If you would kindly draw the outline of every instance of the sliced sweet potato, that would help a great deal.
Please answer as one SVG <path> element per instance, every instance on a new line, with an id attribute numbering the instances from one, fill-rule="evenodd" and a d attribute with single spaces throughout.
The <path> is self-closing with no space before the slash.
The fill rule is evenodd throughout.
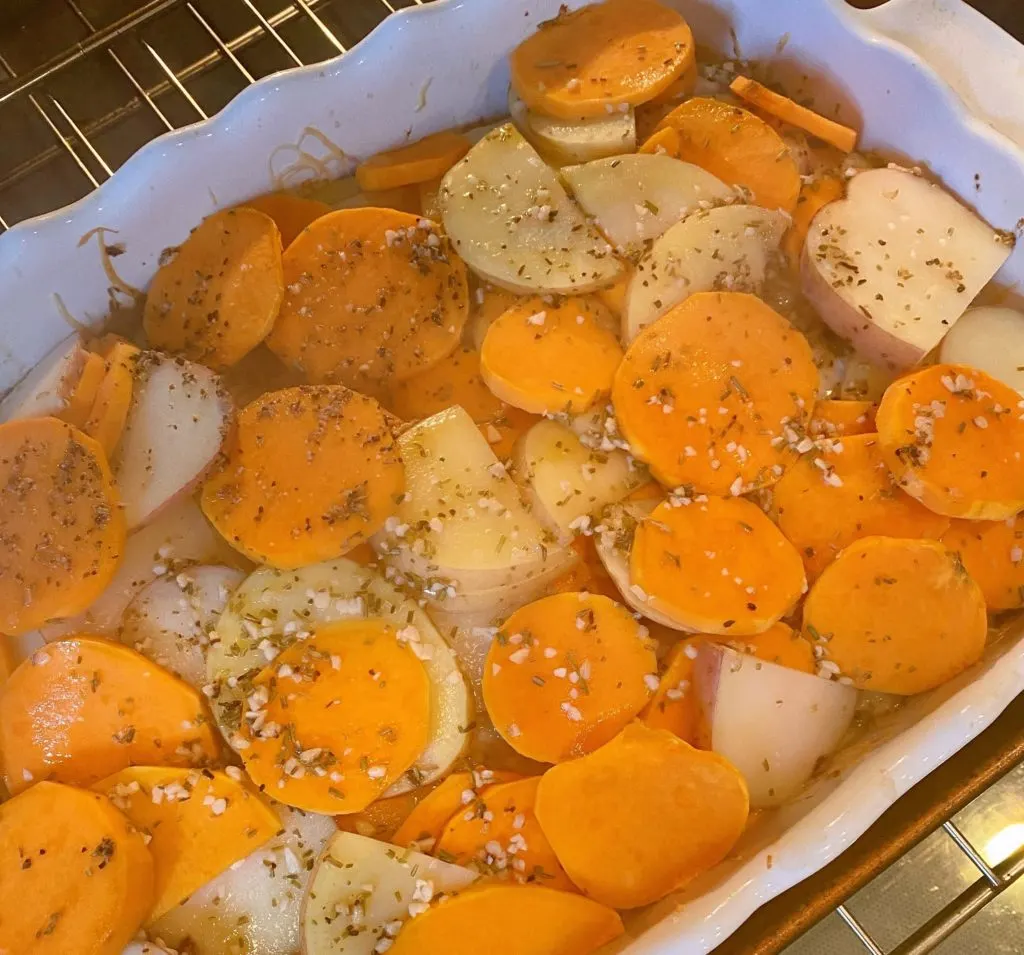
<path id="1" fill-rule="evenodd" d="M 456 347 L 468 314 L 466 269 L 432 221 L 380 207 L 338 210 L 317 220 L 290 245 L 283 257 L 285 292 L 280 312 L 266 343 L 285 363 L 301 369 L 314 382 L 341 382 L 362 391 L 379 387 L 382 382 L 402 381 L 440 361 Z"/>
<path id="2" fill-rule="evenodd" d="M 392 512 L 404 486 L 404 468 L 386 416 L 375 400 L 340 386 L 300 386 L 265 394 L 248 405 L 238 416 L 236 431 L 218 471 L 205 483 L 202 493 L 203 512 L 229 543 L 251 559 L 278 567 L 296 567 L 342 555 L 370 537 Z"/>
<path id="3" fill-rule="evenodd" d="M 625 608 L 604 596 L 581 593 L 564 593 L 546 597 L 519 609 L 507 619 L 488 651 L 483 678 L 483 700 L 496 729 L 517 752 L 541 762 L 556 762 L 588 753 L 607 742 L 646 705 L 657 685 L 657 666 L 653 646 L 643 629 Z"/>
<path id="4" fill-rule="evenodd" d="M 781 316 L 750 294 L 709 292 L 694 294 L 642 331 L 630 347 L 615 376 L 612 397 L 618 425 L 636 455 L 649 464 L 656 479 L 669 486 L 689 485 L 701 492 L 718 494 L 739 493 L 774 483 L 794 456 L 786 435 L 800 430 L 809 416 L 819 384 L 809 342 Z"/>
<path id="5" fill-rule="evenodd" d="M 80 429 L 84 427 L 94 405 L 97 394 L 106 372 L 106 366 L 104 360 L 99 354 L 89 353 L 85 357 L 81 373 L 64 409 L 59 416 L 70 424 Z"/>
<path id="6" fill-rule="evenodd" d="M 246 208 L 253 209 L 271 218 L 278 228 L 282 248 L 287 248 L 301 232 L 315 220 L 332 211 L 332 207 L 324 202 L 286 192 L 275 192 L 254 197 L 241 204 Z"/>
<path id="7" fill-rule="evenodd" d="M 812 220 L 823 207 L 831 202 L 841 199 L 844 193 L 844 181 L 835 175 L 823 175 L 802 184 L 796 206 L 792 211 L 792 222 L 783 239 L 782 246 L 792 269 L 798 271 L 807 236 Z"/>
<path id="8" fill-rule="evenodd" d="M 147 294 L 142 324 L 151 345 L 219 370 L 232 366 L 264 340 L 274 323 L 283 297 L 282 240 L 278 227 L 272 217 L 249 206 L 221 211 L 205 219 L 177 250 L 175 256 L 157 272 Z"/>
<path id="9" fill-rule="evenodd" d="M 114 576 L 125 544 L 125 523 L 107 460 L 99 444 L 72 426 L 55 418 L 20 419 L 0 425 L 0 582 L 0 631 L 14 636 L 31 631 L 51 619 L 83 612 L 102 592 Z"/>
<path id="10" fill-rule="evenodd" d="M 566 119 L 604 115 L 609 110 L 641 104 L 663 92 L 680 76 L 694 67 L 695 49 L 692 33 L 685 20 L 675 11 L 654 0 L 607 0 L 570 13 L 564 8 L 556 18 L 546 22 L 517 47 L 510 56 L 513 87 L 528 107 L 541 113 Z"/>
<path id="11" fill-rule="evenodd" d="M 801 184 L 799 171 L 786 143 L 775 129 L 759 117 L 745 109 L 716 99 L 695 96 L 681 104 L 661 121 L 656 131 L 671 125 L 679 134 L 679 158 L 702 167 L 727 184 L 745 187 L 752 193 L 754 202 L 764 208 L 792 213 L 797 205 Z"/>
<path id="12" fill-rule="evenodd" d="M 968 573 L 980 586 L 989 609 L 995 611 L 1018 609 L 1024 605 L 1024 518 L 1019 514 L 1001 521 L 981 521 L 953 520 L 941 541 L 948 549 L 958 554 Z"/>
<path id="13" fill-rule="evenodd" d="M 815 437 L 842 438 L 876 432 L 875 414 L 877 407 L 875 402 L 859 399 L 825 399 L 815 403 L 813 412 L 809 425 L 809 433 Z"/>
<path id="14" fill-rule="evenodd" d="M 876 416 L 880 444 L 885 461 L 902 488 L 929 509 L 948 516 L 979 520 L 1005 519 L 1024 509 L 1024 414 L 1018 392 L 981 371 L 966 366 L 941 364 L 928 367 L 898 379 L 886 390 Z"/>
<path id="15" fill-rule="evenodd" d="M 488 389 L 481 375 L 479 352 L 472 348 L 460 347 L 436 365 L 425 371 L 395 385 L 389 397 L 389 407 L 400 417 L 407 421 L 421 420 L 455 405 L 460 406 L 480 425 L 499 417 L 507 406 Z"/>
<path id="16" fill-rule="evenodd" d="M 698 638 L 688 638 L 678 642 L 670 653 L 653 697 L 641 716 L 642 721 L 651 728 L 668 730 L 681 739 L 692 745 L 696 743 L 698 732 L 699 705 L 693 687 L 694 662 L 697 658 Z"/>
<path id="17" fill-rule="evenodd" d="M 198 692 L 126 646 L 93 637 L 78 637 L 52 642 L 23 662 L 12 675 L 0 699 L 0 752 L 6 784 L 16 794 L 42 778 L 85 786 L 134 764 L 185 766 L 203 765 L 219 756 L 219 744 L 204 702 Z"/>
<path id="18" fill-rule="evenodd" d="M 938 541 L 869 537 L 851 543 L 824 572 L 812 588 L 804 606 L 803 632 L 823 651 L 822 660 L 860 689 L 903 695 L 920 693 L 940 685 L 980 659 L 988 630 L 984 595 L 958 556 Z"/>
<path id="19" fill-rule="evenodd" d="M 681 148 L 680 136 L 678 131 L 675 127 L 667 126 L 659 129 L 644 141 L 637 150 L 639 154 L 650 154 L 654 155 L 663 154 L 678 160 Z"/>
<path id="20" fill-rule="evenodd" d="M 863 537 L 881 535 L 909 538 L 940 538 L 950 525 L 948 519 L 929 510 L 901 490 L 894 482 L 887 468 L 877 434 L 865 434 L 823 443 L 800 458 L 774 487 L 772 495 L 772 514 L 783 533 L 799 552 L 810 580 L 815 580 L 843 548 Z"/>
<path id="21" fill-rule="evenodd" d="M 471 316 L 465 330 L 464 339 L 467 345 L 471 346 L 478 351 L 481 349 L 487 330 L 494 321 L 511 308 L 523 301 L 523 297 L 494 285 L 480 281 L 472 292 L 471 299 Z"/>
<path id="22" fill-rule="evenodd" d="M 399 631 L 381 619 L 343 620 L 319 627 L 311 638 L 294 642 L 256 676 L 236 745 L 254 782 L 281 802 L 309 811 L 338 814 L 360 811 L 380 796 L 414 764 L 429 740 L 430 682 L 423 665 Z"/>
<path id="23" fill-rule="evenodd" d="M 377 154 L 357 167 L 355 175 L 360 187 L 365 190 L 384 190 L 413 185 L 440 178 L 470 150 L 472 144 L 464 135 L 454 132 L 446 131 L 428 136 L 411 144 Z"/>
<path id="24" fill-rule="evenodd" d="M 598 751 L 548 770 L 540 781 L 535 810 L 542 828 L 566 872 L 588 897 L 623 910 L 654 902 L 721 862 L 743 832 L 749 812 L 747 787 L 740 773 L 724 757 L 695 749 L 671 733 L 634 722 Z"/>
<path id="25" fill-rule="evenodd" d="M 234 863 L 240 861 L 279 832 L 282 823 L 272 808 L 240 781 L 222 772 L 141 766 L 125 769 L 93 785 L 93 790 L 102 794 L 144 835 L 155 865 L 155 899 L 147 920 L 153 922 Z"/>
<path id="26" fill-rule="evenodd" d="M 105 354 L 105 374 L 97 389 L 92 407 L 81 430 L 99 443 L 108 459 L 113 457 L 125 428 L 133 395 L 137 361 L 141 353 L 137 347 L 127 342 L 116 341 Z"/>
<path id="27" fill-rule="evenodd" d="M 0 896 L 5 901 L 0 918 L 0 951 L 13 955 L 119 955 L 139 929 L 153 902 L 154 864 L 142 837 L 103 796 L 56 783 L 42 782 L 0 806 Z"/>
<path id="28" fill-rule="evenodd" d="M 728 640 L 728 646 L 737 651 L 780 666 L 810 674 L 815 674 L 816 670 L 813 648 L 803 635 L 783 622 L 778 622 L 762 633 L 739 640 Z"/>

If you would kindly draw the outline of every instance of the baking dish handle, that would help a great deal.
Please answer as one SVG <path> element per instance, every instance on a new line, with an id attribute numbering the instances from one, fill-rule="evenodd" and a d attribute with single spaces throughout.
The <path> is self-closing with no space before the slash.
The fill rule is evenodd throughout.
<path id="1" fill-rule="evenodd" d="M 1024 100 L 1009 93 L 1024 87 L 1024 46 L 990 20 L 961 0 L 891 0 L 880 7 L 850 12 L 871 29 L 908 48 L 926 62 L 962 99 L 970 112 L 1024 148 Z"/>

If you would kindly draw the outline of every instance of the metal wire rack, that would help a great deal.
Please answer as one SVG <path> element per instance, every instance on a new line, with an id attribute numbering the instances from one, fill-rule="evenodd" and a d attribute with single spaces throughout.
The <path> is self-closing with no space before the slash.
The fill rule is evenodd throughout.
<path id="1" fill-rule="evenodd" d="M 0 232 L 23 219 L 77 199 L 109 177 L 134 151 L 156 135 L 207 117 L 223 106 L 239 89 L 278 69 L 312 63 L 344 52 L 391 12 L 431 0 L 81 0 L 34 0 L 38 11 L 27 12 L 20 26 L 0 24 Z M 1024 875 L 1024 843 L 994 865 L 952 818 L 1008 773 L 1024 765 L 1024 705 L 1019 701 L 990 731 L 929 777 L 887 814 L 866 837 L 823 872 L 759 911 L 720 951 L 722 955 L 778 955 L 823 918 L 840 919 L 861 951 L 876 955 L 954 954 L 944 944 L 957 930 Z M 938 831 L 945 834 L 976 870 L 977 879 L 893 947 L 884 948 L 847 901 L 906 853 Z M 816 945 L 807 951 L 817 955 L 826 949 Z M 1024 952 L 1024 940 L 1009 952 Z"/>

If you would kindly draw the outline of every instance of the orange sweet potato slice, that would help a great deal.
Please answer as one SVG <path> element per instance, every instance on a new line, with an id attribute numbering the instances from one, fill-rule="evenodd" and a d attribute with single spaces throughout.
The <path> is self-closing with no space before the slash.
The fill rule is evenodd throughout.
<path id="1" fill-rule="evenodd" d="M 1024 517 L 1016 516 L 998 521 L 981 521 L 953 520 L 940 542 L 957 554 L 970 575 L 980 586 L 989 609 L 995 611 L 1019 609 L 1024 605 Z"/>
<path id="2" fill-rule="evenodd" d="M 364 391 L 413 376 L 446 357 L 457 345 L 468 314 L 466 268 L 432 222 L 404 212 L 378 208 L 341 209 L 317 220 L 292 243 L 284 254 L 285 293 L 278 319 L 266 343 L 284 362 L 303 370 L 313 382 L 339 382 Z"/>
<path id="3" fill-rule="evenodd" d="M 361 812 L 335 816 L 334 820 L 338 829 L 382 841 L 390 841 L 404 820 L 425 796 L 425 791 L 420 789 L 408 791 L 397 796 L 377 800 L 371 803 Z"/>
<path id="4" fill-rule="evenodd" d="M 133 395 L 137 361 L 141 351 L 135 346 L 125 341 L 114 341 L 105 352 L 105 373 L 96 391 L 95 398 L 82 430 L 99 443 L 108 459 L 113 457 L 125 428 Z"/>
<path id="5" fill-rule="evenodd" d="M 579 895 L 542 887 L 487 884 L 445 899 L 417 917 L 406 922 L 389 951 L 393 955 L 497 955 L 589 955 L 623 933 L 620 916 L 612 909 Z"/>
<path id="6" fill-rule="evenodd" d="M 739 493 L 774 483 L 793 459 L 791 436 L 803 430 L 815 398 L 819 378 L 807 340 L 790 323 L 757 298 L 750 294 L 709 292 L 692 295 L 642 331 L 630 347 L 615 376 L 612 397 L 618 425 L 636 455 L 649 464 L 655 477 L 669 487 L 689 485 L 699 492 L 715 494 Z"/>
<path id="7" fill-rule="evenodd" d="M 395 629 L 378 618 L 338 622 L 318 629 L 310 639 L 293 643 L 255 677 L 254 685 L 259 715 L 242 723 L 240 752 L 252 780 L 279 801 L 308 811 L 335 814 L 359 812 L 376 799 L 416 761 L 427 743 L 429 727 L 429 679 L 420 660 Z"/>
<path id="8" fill-rule="evenodd" d="M 471 295 L 471 316 L 464 333 L 465 343 L 479 351 L 482 346 L 485 334 L 490 325 L 509 309 L 524 301 L 524 297 L 488 283 L 478 282 Z"/>
<path id="9" fill-rule="evenodd" d="M 155 921 L 221 872 L 248 855 L 280 831 L 282 823 L 271 807 L 239 780 L 220 772 L 154 767 L 130 767 L 107 778 L 91 787 L 108 798 L 112 806 L 126 815 L 135 828 L 146 835 L 155 866 L 155 899 L 147 921 Z"/>
<path id="10" fill-rule="evenodd" d="M 749 807 L 747 788 L 741 774 L 722 756 L 697 750 L 668 731 L 633 723 L 603 748 L 580 759 L 551 768 L 542 776 L 534 811 L 563 868 L 589 898 L 626 910 L 654 902 L 718 864 L 736 843 L 747 822 Z"/>
<path id="11" fill-rule="evenodd" d="M 453 353 L 431 368 L 395 385 L 390 394 L 389 407 L 401 418 L 407 421 L 421 420 L 455 405 L 461 406 L 478 424 L 483 424 L 499 416 L 507 406 L 488 389 L 480 373 L 480 354 L 474 349 L 459 346 Z"/>
<path id="12" fill-rule="evenodd" d="M 862 689 L 905 696 L 933 689 L 979 660 L 985 645 L 987 622 L 984 595 L 957 556 L 938 541 L 869 537 L 851 543 L 824 572 L 812 588 L 804 606 L 803 633 L 823 650 L 823 661 Z"/>
<path id="13" fill-rule="evenodd" d="M 742 498 L 709 498 L 676 507 L 671 500 L 659 505 L 637 528 L 630 554 L 630 581 L 642 590 L 651 606 L 688 630 L 737 637 L 763 633 L 793 607 L 807 587 L 799 553 L 756 505 Z"/>
<path id="14" fill-rule="evenodd" d="M 638 152 L 644 154 L 665 154 L 672 158 L 677 158 L 681 147 L 679 133 L 674 127 L 668 126 L 660 129 L 655 132 L 638 148 Z"/>
<path id="15" fill-rule="evenodd" d="M 147 294 L 143 324 L 149 343 L 155 348 L 177 354 L 220 371 L 234 365 L 265 339 L 275 321 L 283 297 L 282 238 L 273 217 L 248 206 L 221 211 L 203 220 L 155 276 Z"/>
<path id="16" fill-rule="evenodd" d="M 785 142 L 776 130 L 761 118 L 742 108 L 716 99 L 694 97 L 681 104 L 660 122 L 658 129 L 670 126 L 679 132 L 679 158 L 702 167 L 729 185 L 743 186 L 750 191 L 756 204 L 768 209 L 780 209 L 791 214 L 796 208 L 801 186 L 799 170 Z"/>
<path id="17" fill-rule="evenodd" d="M 812 674 L 816 673 L 816 665 L 813 647 L 804 636 L 783 622 L 778 622 L 762 633 L 739 640 L 728 641 L 727 645 L 739 652 L 782 666 Z"/>
<path id="18" fill-rule="evenodd" d="M 813 218 L 824 206 L 843 197 L 845 190 L 843 181 L 836 175 L 824 175 L 807 183 L 802 184 L 796 206 L 792 211 L 792 223 L 783 238 L 782 246 L 792 269 L 799 270 L 799 265 L 808 232 Z"/>
<path id="19" fill-rule="evenodd" d="M 82 429 L 87 421 L 93 407 L 100 386 L 106 374 L 106 366 L 103 358 L 99 354 L 89 353 L 86 357 L 81 373 L 64 409 L 59 417 L 77 428 Z"/>
<path id="20" fill-rule="evenodd" d="M 342 555 L 368 539 L 391 514 L 404 487 L 404 468 L 385 414 L 375 400 L 340 386 L 299 386 L 265 394 L 248 405 L 238 416 L 236 432 L 218 469 L 202 488 L 201 506 L 208 519 L 229 543 L 252 560 L 283 568 L 297 567 Z"/>
<path id="21" fill-rule="evenodd" d="M 915 371 L 898 379 L 885 391 L 876 416 L 880 444 L 887 464 L 901 486 L 929 509 L 951 517 L 992 520 L 1009 518 L 1024 508 L 1024 413 L 1019 393 L 981 371 L 963 365 L 938 364 Z"/>
<path id="22" fill-rule="evenodd" d="M 200 695 L 191 687 L 130 648 L 98 637 L 69 637 L 47 645 L 17 667 L 0 697 L 0 753 L 6 785 L 16 794 L 42 778 L 78 785 L 88 785 L 132 765 L 198 766 L 217 758 L 219 747 L 212 720 Z"/>
<path id="23" fill-rule="evenodd" d="M 54 783 L 42 782 L 0 806 L 0 897 L 5 901 L 0 916 L 0 952 L 22 955 L 120 955 L 147 917 L 154 897 L 154 863 L 141 834 L 101 795 Z"/>
<path id="24" fill-rule="evenodd" d="M 278 228 L 282 248 L 287 248 L 302 231 L 318 218 L 332 211 L 332 207 L 325 202 L 300 196 L 286 192 L 274 192 L 255 197 L 242 204 L 244 208 L 253 209 L 271 218 Z"/>
<path id="25" fill-rule="evenodd" d="M 816 402 L 809 425 L 809 433 L 815 437 L 841 438 L 864 434 L 874 433 L 876 429 L 875 414 L 877 406 L 874 402 L 856 399 L 827 399 Z"/>
<path id="26" fill-rule="evenodd" d="M 537 414 L 561 412 L 578 413 L 585 411 L 603 394 L 610 392 L 615 371 L 622 359 L 622 350 L 613 331 L 614 320 L 599 301 L 568 297 L 559 304 L 550 304 L 539 298 L 531 298 L 510 309 L 488 327 L 481 350 L 480 365 L 483 381 L 493 393 L 512 406 Z"/>
<path id="27" fill-rule="evenodd" d="M 384 190 L 414 185 L 443 177 L 453 165 L 466 155 L 472 145 L 464 135 L 449 130 L 428 136 L 414 143 L 377 154 L 357 167 L 355 174 L 360 187 L 365 190 Z"/>
<path id="28" fill-rule="evenodd" d="M 692 687 L 694 666 L 697 655 L 696 647 L 700 638 L 689 638 L 680 641 L 669 654 L 656 691 L 641 717 L 644 723 L 650 728 L 667 730 L 688 743 L 695 744 L 698 732 L 699 707 L 696 693 Z"/>
<path id="29" fill-rule="evenodd" d="M 773 488 L 771 512 L 783 533 L 800 553 L 809 579 L 815 580 L 841 550 L 854 541 L 867 536 L 886 535 L 904 538 L 940 538 L 950 525 L 948 519 L 927 509 L 896 486 L 886 466 L 877 434 L 864 434 L 825 442 L 802 457 Z"/>
<path id="30" fill-rule="evenodd" d="M 519 609 L 508 618 L 489 649 L 484 668 L 482 688 L 486 709 L 497 730 L 515 751 L 539 762 L 555 762 L 588 753 L 609 740 L 646 705 L 657 685 L 657 667 L 653 644 L 626 608 L 604 596 L 580 593 L 554 594 Z"/>
<path id="31" fill-rule="evenodd" d="M 557 18 L 544 23 L 512 52 L 510 59 L 513 87 L 528 107 L 546 115 L 572 120 L 606 115 L 608 109 L 626 108 L 651 100 L 694 66 L 695 50 L 692 32 L 682 16 L 655 0 L 607 0 L 570 13 L 564 8 Z"/>
<path id="32" fill-rule="evenodd" d="M 13 635 L 29 632 L 51 619 L 82 613 L 102 592 L 114 577 L 125 543 L 125 525 L 111 471 L 100 445 L 67 423 L 54 418 L 20 419 L 0 425 L 0 582 L 0 632 Z"/>

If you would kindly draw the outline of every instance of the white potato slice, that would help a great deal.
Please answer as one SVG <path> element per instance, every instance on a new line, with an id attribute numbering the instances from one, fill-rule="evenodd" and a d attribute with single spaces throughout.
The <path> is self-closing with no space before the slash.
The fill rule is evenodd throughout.
<path id="1" fill-rule="evenodd" d="M 846 197 L 822 207 L 810 225 L 801 262 L 803 292 L 826 323 L 868 360 L 898 371 L 913 366 L 938 344 L 1008 257 L 1012 248 L 997 232 L 942 188 L 913 173 L 893 167 L 860 172 L 849 181 Z"/>
<path id="2" fill-rule="evenodd" d="M 525 488 L 533 513 L 566 542 L 578 533 L 589 529 L 592 521 L 608 505 L 619 501 L 648 479 L 647 471 L 623 451 L 592 450 L 584 446 L 571 428 L 550 419 L 537 422 L 519 440 L 513 450 L 513 472 L 518 482 Z"/>
<path id="3" fill-rule="evenodd" d="M 490 132 L 444 177 L 439 196 L 444 227 L 461 257 L 481 277 L 515 292 L 582 293 L 612 284 L 622 272 L 622 264 L 613 256 L 609 245 L 587 222 L 565 190 L 557 176 L 511 123 Z"/>
<path id="4" fill-rule="evenodd" d="M 200 690 L 206 683 L 206 651 L 210 638 L 233 590 L 245 579 L 246 573 L 233 567 L 213 565 L 200 565 L 187 568 L 175 574 L 165 574 L 152 581 L 139 593 L 125 611 L 119 633 L 119 639 Z"/>
<path id="5" fill-rule="evenodd" d="M 853 720 L 857 701 L 856 688 L 748 656 L 719 644 L 701 643 L 695 663 L 694 682 L 706 737 L 701 746 L 725 756 L 746 778 L 752 808 L 774 807 L 794 797 L 810 778 L 819 761 L 837 747 Z"/>
<path id="6" fill-rule="evenodd" d="M 229 546 L 212 527 L 193 498 L 187 497 L 167 508 L 151 523 L 128 536 L 120 564 L 112 581 L 96 601 L 83 613 L 74 617 L 52 621 L 41 628 L 42 635 L 48 642 L 72 633 L 91 634 L 112 634 L 117 630 L 127 607 L 139 592 L 156 578 L 168 574 L 175 575 L 191 565 L 200 563 L 248 566 L 248 562 Z"/>
<path id="7" fill-rule="evenodd" d="M 713 290 L 746 291 L 757 292 L 764 280 L 768 264 L 790 222 L 787 214 L 750 205 L 734 204 L 695 212 L 663 233 L 641 259 L 627 291 L 622 334 L 625 341 L 632 342 L 643 328 L 694 293 Z"/>
<path id="8" fill-rule="evenodd" d="M 384 795 L 396 795 L 441 777 L 462 753 L 472 718 L 469 694 L 453 653 L 423 610 L 375 572 L 350 561 L 341 559 L 287 571 L 265 568 L 253 572 L 234 592 L 216 626 L 216 634 L 207 651 L 207 691 L 219 726 L 230 743 L 235 737 L 245 699 L 251 691 L 253 677 L 300 634 L 315 630 L 317 626 L 345 619 L 381 618 L 402 629 L 425 668 L 430 681 L 430 737 L 426 749 L 414 765 Z"/>
<path id="9" fill-rule="evenodd" d="M 670 227 L 698 208 L 709 208 L 711 204 L 736 197 L 734 190 L 698 166 L 664 155 L 635 154 L 563 168 L 562 175 L 579 204 L 618 249 L 630 252 L 642 248 L 645 242 L 658 238 Z"/>
<path id="10" fill-rule="evenodd" d="M 331 838 L 314 870 L 302 914 L 302 955 L 372 955 L 385 951 L 386 941 L 394 937 L 405 921 L 425 911 L 430 900 L 442 894 L 461 891 L 478 878 L 477 873 L 409 849 L 399 849 L 389 844 L 349 832 L 338 832 Z"/>
<path id="11" fill-rule="evenodd" d="M 427 597 L 446 606 L 456 596 L 523 584 L 563 572 L 574 562 L 573 555 L 527 510 L 518 489 L 467 412 L 457 405 L 415 424 L 397 438 L 406 470 L 406 489 L 403 503 L 372 543 L 398 573 L 415 582 Z"/>
<path id="12" fill-rule="evenodd" d="M 301 908 L 316 860 L 337 829 L 332 817 L 308 813 L 279 804 L 273 804 L 282 822 L 281 834 L 218 876 L 148 927 L 149 936 L 176 950 L 197 955 L 291 955 L 301 950 Z"/>
<path id="13" fill-rule="evenodd" d="M 0 403 L 0 422 L 32 417 L 55 416 L 64 410 L 84 367 L 88 353 L 81 343 L 77 335 L 72 335 L 58 344 L 31 369 L 7 394 Z"/>
<path id="14" fill-rule="evenodd" d="M 1024 312 L 1008 307 L 987 306 L 968 309 L 943 339 L 940 354 L 940 362 L 970 365 L 986 372 L 1024 394 Z"/>
<path id="15" fill-rule="evenodd" d="M 231 423 L 233 406 L 217 375 L 203 365 L 146 351 L 138 363 L 132 400 L 114 471 L 129 531 L 148 522 L 168 503 L 191 492 L 199 483 L 217 456 Z"/>
<path id="16" fill-rule="evenodd" d="M 580 119 L 575 122 L 546 116 L 529 110 L 511 87 L 508 102 L 510 116 L 521 133 L 546 159 L 559 166 L 574 163 L 585 163 L 606 157 L 634 153 L 637 144 L 636 117 L 632 108 L 589 119 Z"/>

